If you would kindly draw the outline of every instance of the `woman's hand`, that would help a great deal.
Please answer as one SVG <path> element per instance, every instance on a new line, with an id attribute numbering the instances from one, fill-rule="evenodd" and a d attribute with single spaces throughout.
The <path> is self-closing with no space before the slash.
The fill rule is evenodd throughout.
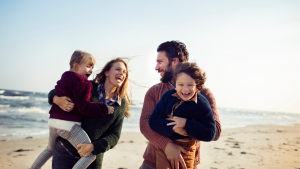
<path id="1" fill-rule="evenodd" d="M 81 157 L 85 157 L 89 156 L 92 152 L 93 150 L 94 152 L 94 148 L 93 144 L 79 144 L 78 146 L 77 144 L 77 149 L 79 154 Z"/>
<path id="2" fill-rule="evenodd" d="M 110 106 L 106 106 L 108 107 L 108 114 L 113 114 L 114 110 L 114 107 Z"/>
<path id="3" fill-rule="evenodd" d="M 175 122 L 171 122 L 167 124 L 167 126 L 174 125 L 175 125 L 173 128 L 174 131 L 176 131 L 174 129 L 178 128 L 182 128 L 185 127 L 186 122 L 186 118 L 180 118 L 182 117 L 173 116 L 175 117 L 168 119 L 173 121 Z"/>
<path id="4" fill-rule="evenodd" d="M 53 103 L 54 103 L 60 107 L 61 109 L 67 112 L 71 112 L 69 111 L 73 110 L 74 106 L 74 103 L 72 103 L 73 101 L 69 98 L 65 96 L 59 97 L 55 95 L 53 98 Z"/>

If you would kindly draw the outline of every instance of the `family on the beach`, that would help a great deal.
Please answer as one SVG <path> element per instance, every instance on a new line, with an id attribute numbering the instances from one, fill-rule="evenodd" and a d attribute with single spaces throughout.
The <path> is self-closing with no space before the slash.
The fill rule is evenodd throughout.
<path id="1" fill-rule="evenodd" d="M 103 158 L 105 152 L 117 145 L 121 133 L 124 117 L 130 118 L 131 93 L 127 90 L 129 73 L 127 63 L 121 58 L 111 59 L 96 76 L 94 80 L 88 81 L 95 64 L 95 59 L 91 54 L 81 51 L 74 51 L 70 61 L 70 70 L 63 73 L 54 90 L 49 93 L 49 102 L 52 106 L 49 113 L 49 142 L 47 148 L 39 155 L 30 168 L 35 169 L 41 168 L 52 155 L 52 169 L 66 169 L 70 168 L 83 169 L 101 169 Z M 155 70 L 161 75 L 161 82 L 151 87 L 147 92 L 144 99 L 140 120 L 140 131 L 149 141 L 143 156 L 144 160 L 139 169 L 196 169 L 200 161 L 200 141 L 215 141 L 219 139 L 221 132 L 221 126 L 214 97 L 210 90 L 205 86 L 206 76 L 196 63 L 188 62 L 189 54 L 184 43 L 177 41 L 168 41 L 158 45 Z"/>

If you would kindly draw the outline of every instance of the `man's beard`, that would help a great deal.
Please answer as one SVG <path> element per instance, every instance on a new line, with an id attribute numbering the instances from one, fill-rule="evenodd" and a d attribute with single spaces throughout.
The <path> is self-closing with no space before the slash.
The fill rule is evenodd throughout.
<path id="1" fill-rule="evenodd" d="M 172 65 L 168 65 L 167 69 L 165 70 L 164 75 L 160 78 L 162 79 L 160 79 L 162 83 L 167 83 L 167 82 L 172 80 L 174 72 L 174 71 L 171 66 Z"/>

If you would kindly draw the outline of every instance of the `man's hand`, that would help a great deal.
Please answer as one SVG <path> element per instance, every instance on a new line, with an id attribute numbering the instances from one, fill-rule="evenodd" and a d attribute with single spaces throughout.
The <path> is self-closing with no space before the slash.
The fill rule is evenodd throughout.
<path id="1" fill-rule="evenodd" d="M 94 152 L 94 148 L 93 144 L 79 144 L 78 146 L 77 144 L 77 149 L 79 154 L 81 157 L 85 157 L 89 156 L 92 152 L 93 150 Z"/>
<path id="2" fill-rule="evenodd" d="M 73 101 L 69 98 L 65 96 L 59 97 L 55 95 L 53 98 L 53 103 L 54 103 L 60 107 L 61 109 L 67 112 L 71 112 L 69 111 L 73 110 L 74 106 L 74 103 L 72 103 Z"/>
<path id="3" fill-rule="evenodd" d="M 187 154 L 190 152 L 186 150 L 182 147 L 171 142 L 169 142 L 166 147 L 165 150 L 165 154 L 171 165 L 171 168 L 174 169 L 179 169 L 179 160 L 184 169 L 187 169 L 186 165 L 183 158 L 181 154 L 181 152 Z"/>

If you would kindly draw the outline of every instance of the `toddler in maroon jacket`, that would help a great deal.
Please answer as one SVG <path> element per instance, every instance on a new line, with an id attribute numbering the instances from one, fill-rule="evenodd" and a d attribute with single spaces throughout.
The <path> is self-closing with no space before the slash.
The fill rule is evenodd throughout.
<path id="1" fill-rule="evenodd" d="M 48 122 L 49 126 L 49 142 L 47 147 L 37 158 L 32 165 L 30 169 L 37 169 L 42 167 L 45 163 L 53 154 L 55 143 L 56 138 L 60 136 L 61 137 L 68 140 L 75 148 L 80 144 L 87 144 L 91 143 L 90 139 L 86 133 L 81 127 L 81 119 L 84 115 L 93 117 L 98 116 L 105 116 L 113 113 L 114 109 L 110 106 L 106 106 L 106 104 L 102 103 L 94 103 L 90 102 L 91 93 L 92 89 L 92 84 L 88 81 L 88 77 L 92 74 L 92 70 L 95 63 L 95 59 L 91 54 L 81 51 L 75 51 L 72 56 L 70 62 L 70 71 L 64 72 L 61 78 L 57 83 L 55 87 L 55 94 L 58 96 L 66 96 L 70 98 L 76 104 L 73 110 L 69 112 L 62 110 L 57 104 L 53 104 L 49 112 L 50 118 Z M 81 157 L 79 161 L 73 166 L 73 169 L 85 169 L 96 159 L 96 155 L 91 154 L 87 157 Z"/>

